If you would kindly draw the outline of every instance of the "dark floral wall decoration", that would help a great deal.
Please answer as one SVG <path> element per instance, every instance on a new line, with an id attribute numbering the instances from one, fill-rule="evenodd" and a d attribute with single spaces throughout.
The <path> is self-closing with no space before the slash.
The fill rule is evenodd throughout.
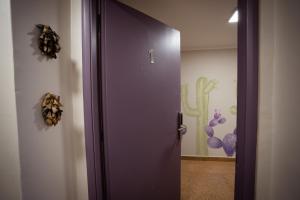
<path id="1" fill-rule="evenodd" d="M 48 126 L 54 126 L 61 120 L 61 116 L 63 111 L 61 108 L 63 106 L 60 101 L 60 96 L 55 95 L 50 93 L 46 93 L 42 98 L 41 104 L 42 114 L 43 117 L 45 122 Z"/>
<path id="2" fill-rule="evenodd" d="M 56 55 L 61 49 L 60 45 L 59 44 L 59 40 L 60 38 L 57 33 L 50 28 L 50 26 L 41 24 L 39 24 L 35 26 L 40 30 L 39 43 L 39 49 L 40 49 L 42 54 L 52 59 L 52 58 L 56 59 L 57 57 L 57 55 Z"/>

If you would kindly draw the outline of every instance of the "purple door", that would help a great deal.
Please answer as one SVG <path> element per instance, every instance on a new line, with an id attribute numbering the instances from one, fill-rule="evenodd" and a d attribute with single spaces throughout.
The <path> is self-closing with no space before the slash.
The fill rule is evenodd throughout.
<path id="1" fill-rule="evenodd" d="M 102 92 L 104 143 L 106 188 L 107 198 L 113 200 L 180 200 L 180 141 L 177 131 L 177 117 L 180 110 L 180 33 L 164 24 L 126 6 L 113 1 L 107 1 L 104 8 L 102 44 Z"/>

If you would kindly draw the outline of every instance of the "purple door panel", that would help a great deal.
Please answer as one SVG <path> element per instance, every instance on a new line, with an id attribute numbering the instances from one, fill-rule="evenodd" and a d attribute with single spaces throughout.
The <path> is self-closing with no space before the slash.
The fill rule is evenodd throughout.
<path id="1" fill-rule="evenodd" d="M 102 88 L 103 122 L 105 154 L 105 168 L 107 195 L 110 200 L 180 200 L 180 142 L 177 132 L 177 115 L 180 110 L 180 33 L 173 29 L 147 16 L 124 5 L 113 1 L 107 1 L 104 10 L 104 39 L 102 45 Z"/>

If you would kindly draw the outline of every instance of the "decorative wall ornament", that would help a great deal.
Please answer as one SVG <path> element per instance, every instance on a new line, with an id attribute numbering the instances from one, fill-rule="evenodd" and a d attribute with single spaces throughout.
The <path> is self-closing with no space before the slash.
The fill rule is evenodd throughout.
<path id="1" fill-rule="evenodd" d="M 50 93 L 46 93 L 42 98 L 41 105 L 42 111 L 42 115 L 46 124 L 49 126 L 54 126 L 61 120 L 61 116 L 63 111 L 61 108 L 63 106 L 60 102 L 60 96 L 55 95 Z"/>
<path id="2" fill-rule="evenodd" d="M 223 117 L 222 117 L 220 112 L 215 111 L 215 113 L 213 117 L 205 128 L 206 129 L 204 129 L 208 137 L 207 142 L 208 146 L 211 148 L 215 148 L 215 149 L 223 147 L 224 151 L 225 152 L 227 156 L 233 156 L 236 151 L 236 142 L 237 140 L 236 129 L 234 129 L 233 133 L 229 133 L 224 136 L 223 140 L 219 139 L 218 137 L 214 136 L 214 127 L 220 124 L 224 124 L 226 121 L 227 120 Z"/>
<path id="3" fill-rule="evenodd" d="M 194 107 L 190 106 L 188 102 L 188 85 L 183 85 L 181 89 L 182 100 L 183 110 L 186 115 L 197 118 L 196 119 L 197 126 L 196 128 L 197 132 L 196 147 L 197 155 L 206 156 L 208 156 L 208 148 L 206 140 L 207 140 L 207 136 L 203 128 L 207 125 L 208 121 L 208 115 L 209 97 L 210 93 L 216 88 L 217 82 L 216 80 L 209 80 L 205 77 L 199 77 L 196 83 L 196 106 Z"/>
<path id="4" fill-rule="evenodd" d="M 42 54 L 42 55 L 46 55 L 49 58 L 57 58 L 56 53 L 58 53 L 61 49 L 59 42 L 60 37 L 58 36 L 56 32 L 51 29 L 50 26 L 41 24 L 39 24 L 35 26 L 40 29 L 41 34 L 39 38 L 39 49 L 41 50 Z"/>

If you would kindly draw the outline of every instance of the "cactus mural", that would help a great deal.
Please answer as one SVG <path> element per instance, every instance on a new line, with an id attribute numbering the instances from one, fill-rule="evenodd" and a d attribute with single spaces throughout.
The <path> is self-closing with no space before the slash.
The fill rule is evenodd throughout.
<path id="1" fill-rule="evenodd" d="M 226 119 L 220 115 L 222 114 L 216 110 L 214 115 L 213 117 L 208 124 L 205 129 L 205 131 L 208 137 L 207 142 L 208 146 L 211 148 L 217 149 L 223 147 L 223 149 L 227 156 L 228 156 L 232 157 L 236 151 L 236 142 L 237 140 L 236 129 L 231 133 L 226 134 L 222 140 L 219 138 L 215 136 L 215 134 L 214 127 L 218 125 L 223 124 L 226 122 Z"/>
<path id="2" fill-rule="evenodd" d="M 229 109 L 229 111 L 232 115 L 236 115 L 237 113 L 237 106 L 236 105 L 232 105 Z"/>
<path id="3" fill-rule="evenodd" d="M 210 92 L 214 90 L 216 88 L 217 82 L 216 80 L 209 80 L 205 77 L 199 77 L 196 83 L 196 106 L 194 107 L 189 104 L 188 99 L 188 84 L 182 85 L 181 92 L 183 110 L 184 114 L 189 115 L 187 116 L 195 117 L 197 126 L 196 128 L 197 132 L 196 143 L 196 150 L 198 155 L 204 156 L 208 156 L 207 136 L 205 132 L 204 128 L 208 123 L 208 112 L 209 98 Z"/>
<path id="4" fill-rule="evenodd" d="M 229 109 L 229 112 L 233 115 L 237 115 L 237 106 L 236 105 L 232 105 Z M 237 96 L 237 80 L 234 80 L 235 84 L 235 96 Z"/>

